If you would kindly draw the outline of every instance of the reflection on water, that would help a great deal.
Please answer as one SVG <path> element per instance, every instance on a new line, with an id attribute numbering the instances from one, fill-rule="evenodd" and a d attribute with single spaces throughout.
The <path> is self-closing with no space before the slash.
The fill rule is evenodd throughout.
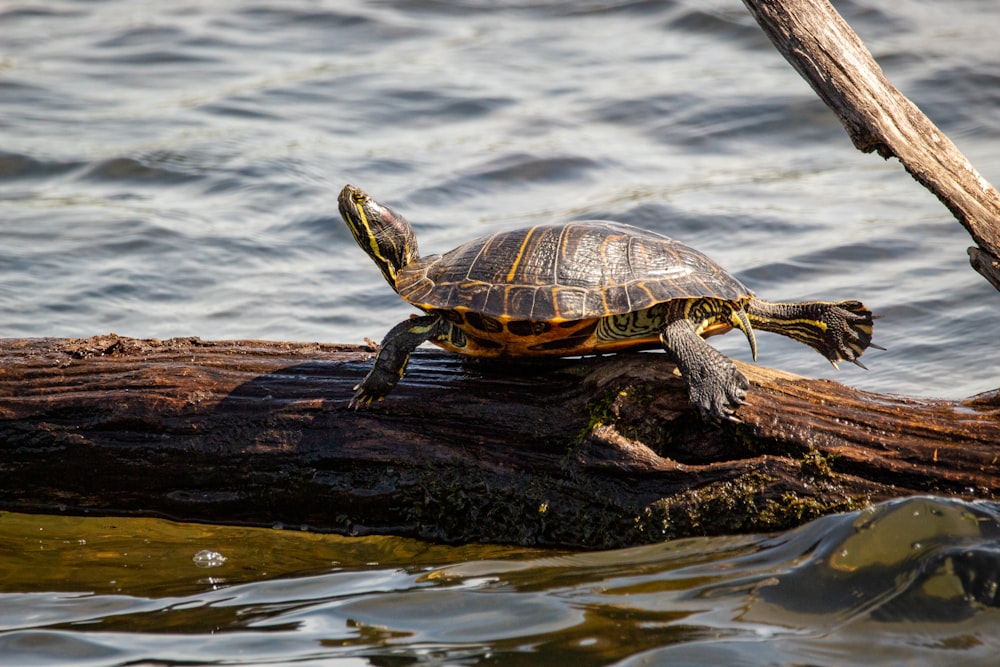
<path id="1" fill-rule="evenodd" d="M 782 535 L 680 540 L 658 545 L 608 552 L 556 553 L 487 546 L 443 547 L 397 538 L 346 538 L 293 531 L 196 526 L 146 519 L 100 519 L 0 514 L 5 541 L 0 557 L 0 656 L 43 664 L 143 661 L 255 664 L 276 660 L 296 664 L 335 658 L 454 664 L 796 664 L 990 664 L 1000 646 L 994 627 L 1000 620 L 1000 506 L 915 497 L 816 521 Z M 225 555 L 226 561 L 207 571 L 194 560 L 205 548 Z M 24 568 L 28 554 L 38 557 L 37 567 Z"/>
<path id="2" fill-rule="evenodd" d="M 230 585 L 258 579 L 340 567 L 383 566 L 387 567 L 420 566 L 470 558 L 490 557 L 493 552 L 505 557 L 520 554 L 538 554 L 537 550 L 490 546 L 448 547 L 408 539 L 380 537 L 350 538 L 293 530 L 228 527 L 202 524 L 183 524 L 155 519 L 101 518 L 1 513 L 0 518 L 0 588 L 5 591 L 35 592 L 50 591 L 162 596 L 165 588 L 174 594 L 200 590 L 208 577 L 215 583 Z"/>

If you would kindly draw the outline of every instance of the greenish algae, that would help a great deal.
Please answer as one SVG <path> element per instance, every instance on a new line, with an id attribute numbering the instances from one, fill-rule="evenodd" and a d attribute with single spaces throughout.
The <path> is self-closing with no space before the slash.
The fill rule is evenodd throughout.
<path id="1" fill-rule="evenodd" d="M 647 506 L 634 520 L 636 530 L 648 536 L 647 541 L 708 535 L 762 533 L 781 531 L 796 527 L 821 516 L 860 509 L 871 504 L 870 498 L 848 496 L 823 490 L 811 495 L 785 490 L 777 499 L 768 495 L 774 479 L 755 469 L 735 478 L 687 490 L 669 498 L 663 498 Z"/>

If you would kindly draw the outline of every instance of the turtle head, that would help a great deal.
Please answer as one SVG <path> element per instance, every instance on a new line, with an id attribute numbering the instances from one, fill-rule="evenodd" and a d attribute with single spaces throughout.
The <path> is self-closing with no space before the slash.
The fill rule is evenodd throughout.
<path id="1" fill-rule="evenodd" d="M 388 207 L 381 204 L 359 189 L 347 184 L 341 192 L 338 200 L 340 213 L 360 247 L 373 259 L 390 285 L 395 289 L 398 271 L 419 256 L 417 242 L 413 228 L 405 218 Z"/>

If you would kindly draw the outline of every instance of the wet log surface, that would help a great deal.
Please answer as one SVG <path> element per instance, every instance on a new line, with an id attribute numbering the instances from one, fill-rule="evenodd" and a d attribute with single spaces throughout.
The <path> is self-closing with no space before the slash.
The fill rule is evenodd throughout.
<path id="1" fill-rule="evenodd" d="M 364 412 L 347 409 L 348 398 L 370 364 L 370 351 L 351 346 L 256 341 L 138 340 L 109 335 L 86 339 L 0 339 L 0 506 L 6 509 L 152 515 L 219 523 L 278 524 L 351 534 L 388 533 L 451 542 L 482 541 L 607 548 L 683 536 L 783 529 L 822 514 L 919 492 L 994 499 L 1000 486 L 1000 393 L 954 402 L 865 393 L 831 381 L 812 380 L 740 363 L 753 386 L 738 415 L 744 423 L 704 424 L 689 407 L 684 386 L 664 354 L 648 353 L 518 366 L 487 364 L 420 349 L 405 379 L 387 399 Z"/>

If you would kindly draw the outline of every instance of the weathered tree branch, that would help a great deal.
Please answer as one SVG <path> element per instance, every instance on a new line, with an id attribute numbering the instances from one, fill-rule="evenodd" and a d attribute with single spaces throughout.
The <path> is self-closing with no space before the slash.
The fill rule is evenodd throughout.
<path id="1" fill-rule="evenodd" d="M 1000 193 L 982 177 L 952 142 L 917 107 L 889 82 L 863 43 L 827 0 L 743 0 L 745 4 L 777 48 L 820 97 L 838 116 L 858 149 L 865 152 L 876 152 L 884 158 L 895 156 L 915 179 L 937 196 L 967 230 L 979 247 L 971 265 L 999 289 L 994 268 L 991 277 L 989 269 L 1000 257 Z"/>
<path id="2" fill-rule="evenodd" d="M 737 424 L 704 425 L 688 404 L 685 387 L 663 353 L 560 361 L 515 370 L 420 350 L 394 394 L 365 412 L 347 409 L 348 398 L 370 364 L 368 351 L 346 346 L 249 341 L 135 340 L 110 335 L 81 340 L 39 339 L 0 341 L 0 508 L 153 514 L 218 523 L 286 524 L 347 533 L 392 533 L 448 541 L 474 540 L 590 547 L 621 546 L 677 536 L 781 529 L 829 512 L 918 492 L 996 499 L 1000 490 L 1000 393 L 954 402 L 872 394 L 741 363 L 753 385 Z"/>

